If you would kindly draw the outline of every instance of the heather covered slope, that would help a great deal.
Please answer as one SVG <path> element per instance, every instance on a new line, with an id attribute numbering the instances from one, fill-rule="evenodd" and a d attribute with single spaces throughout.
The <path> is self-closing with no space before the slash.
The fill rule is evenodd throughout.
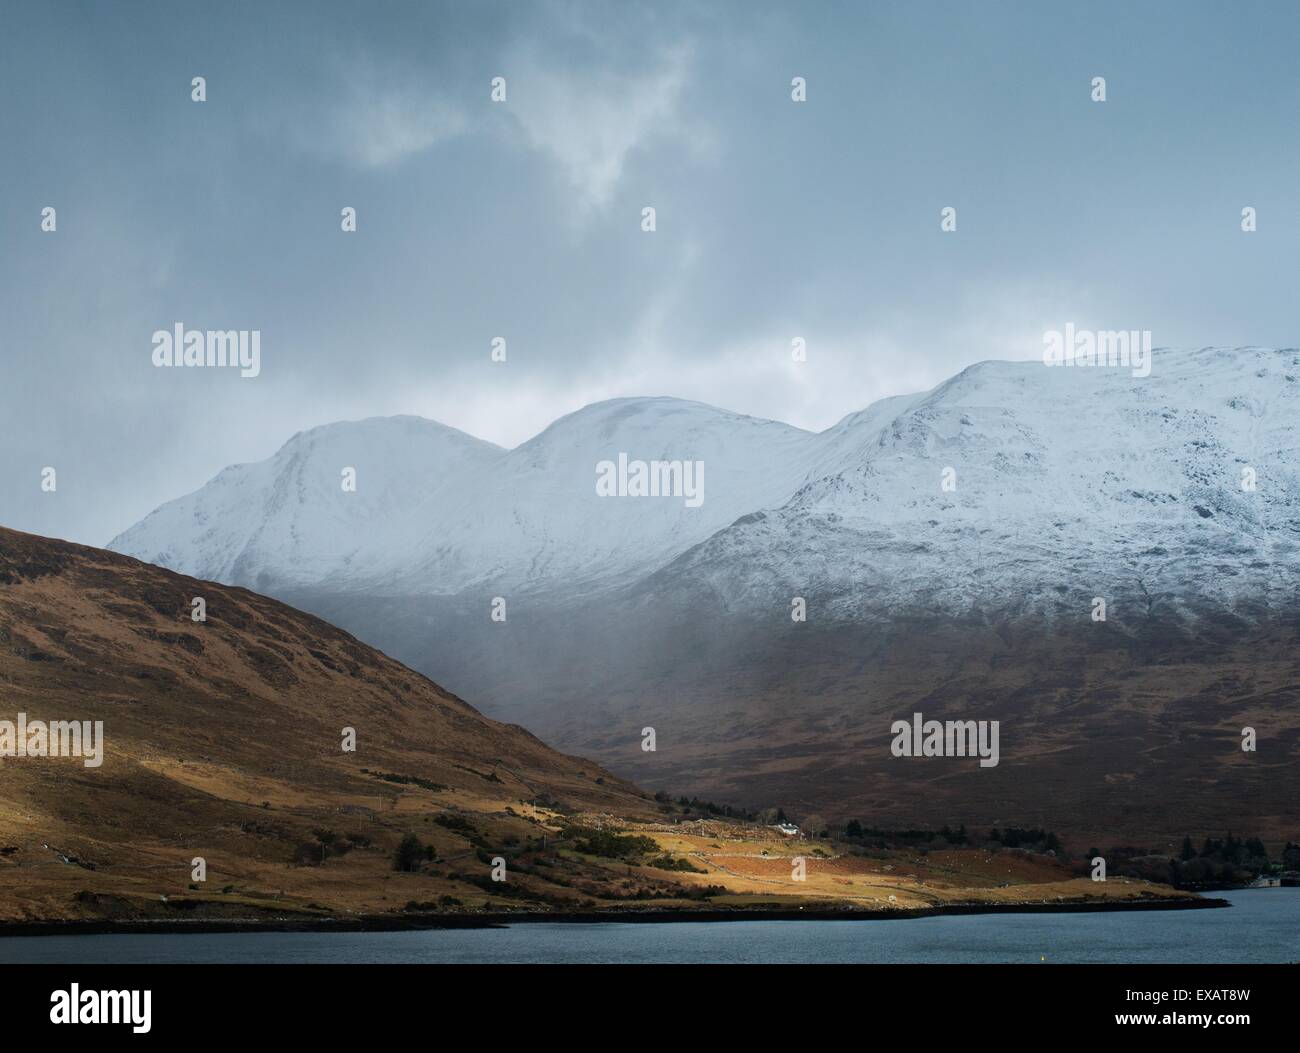
<path id="1" fill-rule="evenodd" d="M 23 905 L 22 912 L 61 914 L 75 892 L 122 884 L 148 895 L 185 892 L 191 856 L 204 856 L 211 871 L 208 889 L 246 880 L 269 894 L 263 867 L 279 872 L 316 827 L 362 834 L 381 868 L 404 829 L 428 827 L 432 799 L 455 813 L 497 815 L 538 807 L 646 816 L 654 810 L 639 791 L 590 763 L 554 752 L 521 728 L 494 722 L 429 681 L 321 620 L 247 591 L 196 581 L 116 554 L 0 529 L 0 719 L 104 721 L 103 765 L 91 769 L 75 758 L 7 758 L 0 761 L 0 845 L 13 849 L 0 864 L 51 881 L 51 902 Z M 355 889 L 360 901 L 379 903 L 383 886 Z M 207 621 L 191 621 L 191 600 L 205 598 Z M 356 752 L 342 750 L 344 728 L 356 729 Z M 293 886 L 296 877 L 285 872 L 271 884 Z M 13 916 L 11 899 L 0 913 Z"/>
<path id="2" fill-rule="evenodd" d="M 484 780 L 467 769 L 496 774 L 493 784 L 524 795 L 555 795 L 581 807 L 636 806 L 641 793 L 586 763 L 551 750 L 524 729 L 487 719 L 462 700 L 324 621 L 254 593 L 191 579 L 115 554 L 0 529 L 0 613 L 7 705 L 33 714 L 67 705 L 69 718 L 105 720 L 108 746 L 100 775 L 119 775 L 156 768 L 168 760 L 231 763 L 251 778 L 277 772 L 302 772 L 333 785 L 355 784 L 360 766 L 400 765 L 425 779 L 468 790 Z M 356 729 L 357 751 L 344 753 L 340 744 L 344 727 Z M 192 621 L 192 599 L 206 602 L 206 622 Z"/>

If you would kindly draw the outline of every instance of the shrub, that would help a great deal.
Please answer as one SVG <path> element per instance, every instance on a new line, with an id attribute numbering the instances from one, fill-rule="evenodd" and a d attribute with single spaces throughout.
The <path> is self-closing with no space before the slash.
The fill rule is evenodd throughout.
<path id="1" fill-rule="evenodd" d="M 670 856 L 666 855 L 652 861 L 649 865 L 662 870 L 678 872 L 707 873 L 707 870 L 696 867 L 688 859 L 674 859 Z"/>
<path id="2" fill-rule="evenodd" d="M 394 869 L 403 872 L 410 872 L 416 870 L 421 860 L 428 858 L 429 849 L 424 846 L 414 834 L 408 833 L 402 839 L 394 855 Z"/>
<path id="3" fill-rule="evenodd" d="M 472 835 L 477 833 L 476 827 L 462 816 L 452 813 L 441 813 L 432 820 L 437 824 L 451 831 L 468 835 Z"/>
<path id="4" fill-rule="evenodd" d="M 293 850 L 292 861 L 295 865 L 304 866 L 317 866 L 322 864 L 323 846 L 317 842 L 303 842 Z"/>
<path id="5" fill-rule="evenodd" d="M 658 845 L 652 838 L 642 835 L 622 835 L 603 830 L 601 831 L 586 831 L 576 839 L 574 846 L 575 850 L 581 853 L 609 858 L 624 860 L 658 850 Z"/>

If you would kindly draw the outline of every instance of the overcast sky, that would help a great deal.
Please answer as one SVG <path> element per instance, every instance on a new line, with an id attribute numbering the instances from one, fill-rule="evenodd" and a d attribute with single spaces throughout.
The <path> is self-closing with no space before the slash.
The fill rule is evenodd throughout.
<path id="1" fill-rule="evenodd" d="M 267 458 L 295 431 L 334 420 L 418 413 L 510 447 L 587 402 L 621 395 L 676 395 L 819 430 L 882 396 L 929 387 L 976 360 L 1037 357 L 1045 328 L 1151 329 L 1155 345 L 1296 344 L 1300 163 L 1300 7 L 1290 3 L 1061 4 L 713 3 L 57 4 L 8 2 L 0 8 L 0 524 L 100 545 L 164 501 L 199 487 L 226 464 Z M 151 334 L 180 322 L 194 328 L 261 330 L 262 374 L 153 368 Z M 1242 207 L 1258 209 L 1258 233 L 1240 231 Z M 507 364 L 489 361 L 494 336 L 507 338 Z M 957 208 L 957 232 L 940 232 L 942 207 Z M 45 465 L 59 470 L 56 494 L 40 491 Z M 792 337 L 807 340 L 808 362 L 790 362 Z M 340 231 L 343 207 L 357 208 L 358 232 Z M 807 78 L 807 103 L 791 102 L 793 76 Z M 490 101 L 490 80 L 506 77 L 507 102 Z M 1107 78 L 1107 102 L 1090 100 L 1092 77 Z M 191 102 L 192 77 L 206 77 L 207 102 Z M 641 231 L 642 207 L 657 209 L 657 231 Z M 57 231 L 40 230 L 44 207 L 57 208 Z"/>

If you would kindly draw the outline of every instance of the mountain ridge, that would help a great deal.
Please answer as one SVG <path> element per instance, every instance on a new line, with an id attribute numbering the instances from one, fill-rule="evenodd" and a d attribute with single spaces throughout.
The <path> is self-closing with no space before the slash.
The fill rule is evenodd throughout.
<path id="1" fill-rule="evenodd" d="M 926 393 L 883 399 L 816 433 L 698 403 L 662 397 L 611 399 L 569 413 L 510 451 L 446 428 L 466 449 L 443 450 L 443 426 L 408 416 L 326 426 L 296 435 L 267 462 L 228 468 L 204 488 L 166 505 L 110 542 L 111 548 L 217 580 L 263 588 L 311 588 L 326 582 L 349 591 L 448 595 L 507 590 L 581 596 L 684 573 L 760 603 L 819 590 L 834 600 L 837 585 L 816 563 L 839 563 L 840 586 L 872 579 L 860 556 L 897 558 L 878 575 L 910 580 L 931 554 L 926 588 L 933 592 L 944 563 L 986 564 L 986 549 L 1059 550 L 1093 558 L 1076 576 L 1095 576 L 1094 593 L 1110 583 L 1115 555 L 1133 570 L 1118 588 L 1132 593 L 1137 578 L 1162 576 L 1173 559 L 1205 556 L 1205 544 L 1228 533 L 1215 519 L 1226 515 L 1237 538 L 1257 536 L 1289 562 L 1300 552 L 1288 535 L 1300 529 L 1297 429 L 1278 426 L 1277 413 L 1300 408 L 1300 354 L 1291 351 L 1205 349 L 1160 357 L 1153 377 L 1137 379 L 1113 370 L 1049 369 L 1037 363 L 978 362 Z M 682 508 L 677 501 L 600 501 L 593 491 L 596 463 L 621 451 L 632 457 L 699 460 L 708 468 L 704 508 Z M 402 450 L 392 434 L 427 428 L 440 437 L 437 449 Z M 1096 535 L 1113 525 L 1154 539 L 1143 550 L 1116 537 L 1099 546 Z M 1096 442 L 1076 441 L 1065 429 L 1071 411 L 1089 415 Z M 1259 491 L 1235 490 L 1229 468 L 1257 472 Z M 818 554 L 817 533 L 843 536 L 850 550 Z M 337 494 L 336 475 L 355 466 L 358 492 Z M 249 508 L 248 478 L 260 475 L 277 481 L 258 490 Z M 1259 561 L 1244 560 L 1234 574 L 1261 580 Z M 1215 372 L 1222 392 L 1205 394 L 1202 374 Z M 1030 583 L 1016 578 L 1003 591 L 1018 594 Z M 230 501 L 211 489 L 224 478 Z M 1234 591 L 1222 586 L 1220 599 L 1230 607 Z M 1276 448 L 1247 450 L 1272 437 Z M 953 473 L 951 490 L 944 487 L 940 471 Z"/>
<path id="2" fill-rule="evenodd" d="M 566 418 L 579 429 L 549 449 L 551 474 L 498 462 L 536 485 L 522 490 L 471 477 L 474 493 L 425 526 L 430 547 L 405 549 L 408 567 L 363 579 L 328 569 L 311 580 L 264 585 L 474 697 L 493 716 L 520 720 L 561 746 L 589 754 L 648 788 L 683 787 L 754 808 L 783 803 L 838 815 L 883 808 L 914 820 L 1055 822 L 1029 788 L 1034 778 L 1061 784 L 1074 814 L 1107 829 L 1178 831 L 1166 794 L 1208 794 L 1195 807 L 1209 828 L 1232 824 L 1234 806 L 1258 812 L 1266 781 L 1279 779 L 1276 755 L 1241 768 L 1231 738 L 1252 720 L 1267 726 L 1275 749 L 1293 749 L 1300 718 L 1300 672 L 1290 654 L 1300 619 L 1300 351 L 1210 348 L 1154 354 L 1152 373 L 995 362 L 973 365 L 929 392 L 877 402 L 818 434 L 737 424 L 718 410 L 683 409 L 693 433 L 635 399 Z M 877 735 L 917 710 L 1007 719 L 1007 770 L 1018 767 L 1023 781 L 898 767 Z M 594 465 L 622 443 L 632 457 L 705 455 L 705 507 L 687 510 L 679 500 L 595 498 Z M 1102 765 L 1110 786 L 1130 787 L 1147 766 L 1152 785 L 1132 800 L 1087 789 L 1069 767 Z M 638 731 L 653 725 L 673 748 L 642 754 Z M 509 607 L 505 622 L 489 617 L 495 596 Z M 1260 822 L 1285 831 L 1286 808 Z M 798 600 L 807 620 L 791 620 Z"/>

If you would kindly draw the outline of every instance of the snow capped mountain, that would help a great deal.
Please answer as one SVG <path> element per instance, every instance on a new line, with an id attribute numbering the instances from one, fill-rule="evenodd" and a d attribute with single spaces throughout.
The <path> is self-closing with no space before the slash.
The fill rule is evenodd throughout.
<path id="1" fill-rule="evenodd" d="M 882 400 L 817 434 L 677 399 L 621 399 L 584 407 L 509 452 L 416 417 L 336 424 L 297 435 L 267 462 L 231 467 L 199 491 L 162 507 L 110 546 L 186 573 L 269 592 L 342 627 L 483 707 L 653 788 L 685 787 L 717 800 L 920 821 L 935 806 L 956 821 L 1046 822 L 1045 797 L 1107 831 L 1213 829 L 1267 797 L 1257 780 L 1286 778 L 1286 750 L 1300 746 L 1300 706 L 1294 658 L 1300 635 L 1300 351 L 1252 349 L 1155 352 L 1150 377 L 1126 370 L 987 361 L 925 393 Z M 1005 760 L 996 771 L 899 764 L 888 750 L 890 722 L 914 713 L 1002 720 Z M 598 464 L 628 460 L 703 462 L 703 504 L 671 497 L 598 497 Z M 1244 725 L 1267 728 L 1273 767 L 1225 764 Z M 488 618 L 496 595 L 509 599 L 508 623 Z M 658 729 L 658 752 L 640 750 L 644 726 Z M 792 621 L 792 598 L 806 599 L 807 622 Z M 356 492 L 339 485 L 345 467 L 356 468 Z"/>
<path id="2" fill-rule="evenodd" d="M 474 486 L 474 480 L 506 454 L 502 449 L 435 422 L 408 416 L 327 425 L 294 435 L 273 457 L 260 463 L 229 466 L 198 491 L 164 505 L 109 543 L 111 548 L 192 576 L 260 589 L 330 581 L 341 587 L 377 579 L 388 571 L 398 554 L 421 542 L 422 529 Z M 343 491 L 343 471 L 354 468 L 358 482 L 355 493 Z"/>
<path id="3" fill-rule="evenodd" d="M 1149 378 L 1119 368 L 1047 367 L 1037 362 L 987 362 L 971 367 L 928 393 L 884 399 L 819 434 L 674 398 L 619 399 L 587 406 L 509 452 L 428 420 L 406 417 L 334 424 L 297 435 L 267 462 L 229 467 L 199 491 L 164 506 L 109 544 L 114 549 L 188 574 L 266 590 L 301 588 L 395 596 L 468 594 L 488 589 L 540 593 L 555 602 L 630 585 L 634 593 L 757 611 L 788 609 L 792 596 L 816 599 L 818 614 L 844 618 L 920 615 L 1074 617 L 1099 596 L 1124 616 L 1189 617 L 1191 601 L 1239 614 L 1295 602 L 1300 510 L 1300 352 L 1248 349 L 1157 352 Z M 682 496 L 600 496 L 598 464 L 614 465 L 623 461 L 699 464 L 702 501 L 697 508 Z M 340 485 L 346 468 L 356 469 L 355 493 Z"/>
<path id="4" fill-rule="evenodd" d="M 522 589 L 580 590 L 628 581 L 650 571 L 752 509 L 784 501 L 804 478 L 814 458 L 816 436 L 787 425 L 735 414 L 706 405 L 668 398 L 635 398 L 601 402 L 564 417 L 510 453 L 466 501 L 474 517 L 473 528 L 462 535 L 455 521 L 444 524 L 449 536 L 459 536 L 458 549 L 484 571 L 453 583 L 456 590 L 482 581 Z M 597 491 L 597 466 L 606 461 L 616 466 L 622 453 L 627 461 L 694 463 L 701 500 L 694 508 L 684 494 L 658 497 L 602 496 Z M 415 580 L 432 584 L 447 580 L 437 555 L 411 564 Z"/>
<path id="5" fill-rule="evenodd" d="M 1208 349 L 1189 353 L 1159 352 L 1150 378 L 1110 368 L 1048 368 L 1040 363 L 984 363 L 967 369 L 922 398 L 903 402 L 873 442 L 854 444 L 835 470 L 812 479 L 779 508 L 746 517 L 685 554 L 647 585 L 656 590 L 677 589 L 746 609 L 788 605 L 790 596 L 816 596 L 837 617 L 895 617 L 901 613 L 1057 617 L 1064 611 L 1088 610 L 1094 596 L 1105 598 L 1121 617 L 1190 618 L 1193 608 L 1220 608 L 1238 615 L 1296 602 L 1300 533 L 1300 351 Z"/>
<path id="6" fill-rule="evenodd" d="M 531 440 L 509 452 L 430 421 L 405 417 L 329 425 L 296 436 L 267 462 L 229 467 L 199 491 L 165 505 L 109 543 L 110 548 L 196 576 L 266 590 L 325 585 L 343 591 L 448 595 L 479 587 L 572 590 L 627 581 L 651 571 L 756 507 L 780 504 L 800 485 L 815 460 L 819 437 L 789 426 L 676 399 L 644 398 L 601 402 L 560 419 Z M 616 465 L 621 453 L 630 462 L 693 462 L 702 501 L 693 508 L 684 496 L 602 498 L 596 490 L 598 466 L 604 460 Z M 356 491 L 344 490 L 342 472 L 355 468 Z"/>

